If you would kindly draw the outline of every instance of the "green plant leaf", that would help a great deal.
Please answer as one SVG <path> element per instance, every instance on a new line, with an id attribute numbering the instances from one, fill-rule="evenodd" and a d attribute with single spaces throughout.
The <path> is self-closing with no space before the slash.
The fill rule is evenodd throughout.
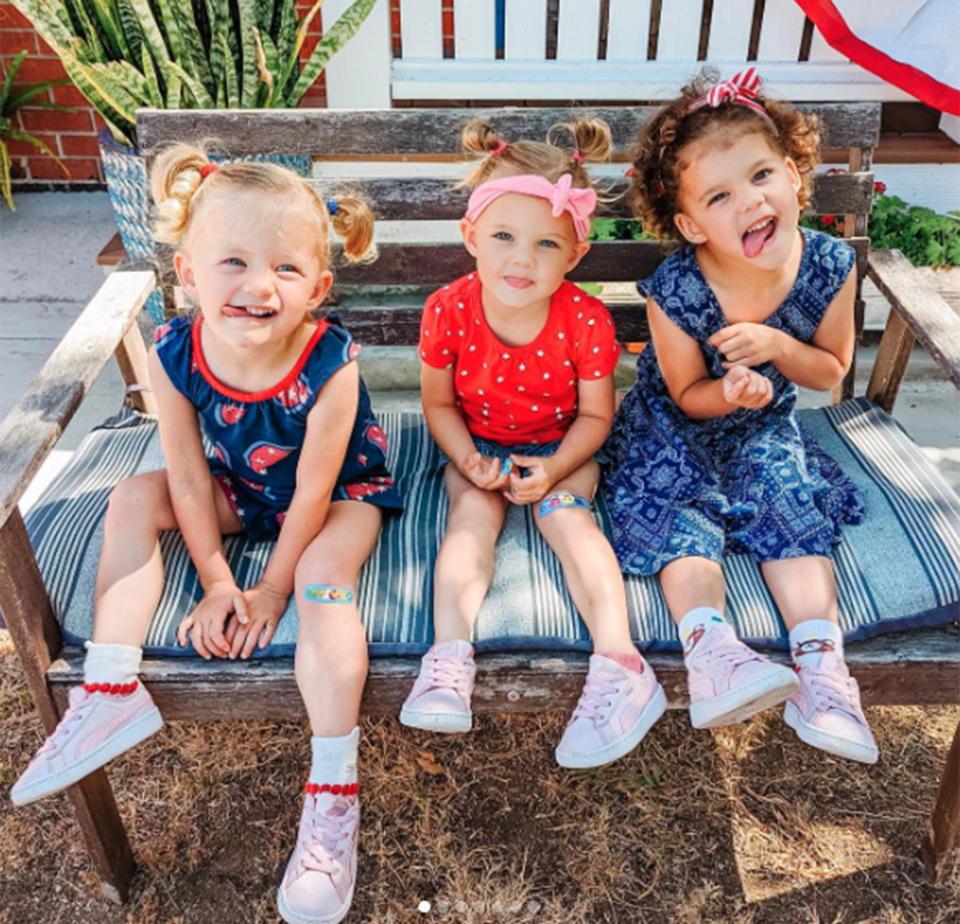
<path id="1" fill-rule="evenodd" d="M 138 20 L 145 43 L 149 49 L 159 74 L 165 82 L 169 82 L 169 70 L 170 56 L 161 31 L 153 15 L 148 0 L 128 0 Z"/>
<path id="2" fill-rule="evenodd" d="M 8 137 L 12 139 L 24 141 L 33 145 L 44 152 L 56 162 L 65 175 L 69 177 L 69 172 L 66 167 L 57 155 L 43 141 L 28 133 L 23 131 L 14 129 L 8 133 Z"/>
<path id="3" fill-rule="evenodd" d="M 285 101 L 287 106 L 294 107 L 314 82 L 333 55 L 349 42 L 366 19 L 377 0 L 356 0 L 353 4 L 348 8 L 326 32 L 303 67 L 299 78 Z"/>
<path id="4" fill-rule="evenodd" d="M 11 159 L 5 143 L 0 139 L 0 189 L 11 211 L 15 211 L 12 195 L 12 175 L 11 177 L 12 166 Z"/>
<path id="5" fill-rule="evenodd" d="M 181 63 L 184 58 L 184 44 L 178 23 L 168 0 L 149 0 L 159 13 L 159 17 L 155 17 L 162 33 L 165 37 L 170 59 Z"/>
<path id="6" fill-rule="evenodd" d="M 70 79 L 112 127 L 115 138 L 133 147 L 135 135 L 135 114 L 136 104 L 119 82 L 112 80 L 109 71 L 109 65 L 95 65 L 84 62 L 71 55 L 62 55 L 61 60 Z"/>
<path id="7" fill-rule="evenodd" d="M 171 75 L 176 77 L 189 92 L 193 97 L 196 103 L 196 107 L 187 107 L 190 108 L 214 108 L 214 102 L 202 83 L 194 77 L 186 72 L 177 62 L 170 62 L 169 66 L 171 71 Z"/>
<path id="8" fill-rule="evenodd" d="M 148 99 L 151 107 L 156 108 L 163 108 L 163 97 L 154 65 L 149 51 L 145 45 L 141 44 L 140 48 L 142 69 L 146 82 Z"/>
<path id="9" fill-rule="evenodd" d="M 38 95 L 54 87 L 70 84 L 66 78 L 29 85 L 27 89 L 17 95 L 10 98 L 2 107 L 4 112 L 15 111 L 29 102 L 32 107 L 38 108 L 55 109 L 59 111 L 70 112 L 75 111 L 71 107 L 59 106 L 53 103 L 34 99 Z"/>
<path id="10" fill-rule="evenodd" d="M 115 0 L 117 7 L 118 18 L 129 52 L 127 56 L 130 61 L 142 61 L 142 49 L 144 45 L 143 31 L 136 13 L 128 0 Z"/>
<path id="11" fill-rule="evenodd" d="M 72 18 L 80 24 L 84 40 L 91 56 L 91 60 L 106 62 L 110 58 L 101 42 L 100 36 L 89 16 L 82 0 L 63 0 L 64 7 L 72 13 Z"/>
<path id="12" fill-rule="evenodd" d="M 246 108 L 255 107 L 259 78 L 257 66 L 257 51 L 254 30 L 256 26 L 256 0 L 237 0 L 237 8 L 239 15 L 239 38 L 241 49 L 241 107 Z"/>
<path id="13" fill-rule="evenodd" d="M 173 8 L 173 13 L 177 21 L 184 47 L 184 53 L 180 63 L 186 71 L 202 83 L 209 97 L 215 86 L 207 57 L 200 28 L 195 18 L 195 10 L 190 2 L 176 2 Z"/>
<path id="14" fill-rule="evenodd" d="M 120 13 L 116 0 L 88 0 L 93 7 L 101 35 L 105 37 L 109 45 L 109 58 L 114 59 L 130 59 L 130 49 L 126 41 L 120 18 Z"/>
<path id="15" fill-rule="evenodd" d="M 240 108 L 240 102 L 239 89 L 236 71 L 230 62 L 230 53 L 227 39 L 224 32 L 218 32 L 218 39 L 222 47 L 225 59 L 227 63 L 224 70 L 224 81 L 226 101 L 227 108 Z"/>

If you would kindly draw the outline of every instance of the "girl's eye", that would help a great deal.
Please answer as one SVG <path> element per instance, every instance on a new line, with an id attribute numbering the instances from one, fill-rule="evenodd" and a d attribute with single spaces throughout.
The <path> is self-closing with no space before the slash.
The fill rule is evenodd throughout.
<path id="1" fill-rule="evenodd" d="M 245 266 L 244 261 L 239 258 L 233 257 L 229 257 L 224 262 L 225 264 L 231 266 Z"/>
<path id="2" fill-rule="evenodd" d="M 559 246 L 556 241 L 548 239 L 544 239 L 538 242 L 542 246 L 548 248 L 556 248 Z"/>
<path id="3" fill-rule="evenodd" d="M 716 203 L 726 197 L 727 193 L 716 193 L 708 202 L 708 207 Z"/>
<path id="4" fill-rule="evenodd" d="M 512 241 L 513 239 L 512 235 L 508 232 L 504 231 L 498 231 L 493 235 L 495 239 L 502 241 Z"/>
<path id="5" fill-rule="evenodd" d="M 756 173 L 753 178 L 754 182 L 760 181 L 768 177 L 772 172 L 769 168 L 763 168 Z"/>
<path id="6" fill-rule="evenodd" d="M 283 264 L 277 267 L 278 272 L 289 273 L 295 273 L 299 272 L 297 267 L 292 264 Z"/>

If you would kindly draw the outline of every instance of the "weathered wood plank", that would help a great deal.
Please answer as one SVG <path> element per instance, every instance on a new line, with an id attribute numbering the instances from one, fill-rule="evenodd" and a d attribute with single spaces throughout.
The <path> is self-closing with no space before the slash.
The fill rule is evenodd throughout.
<path id="1" fill-rule="evenodd" d="M 446 179 L 423 177 L 395 178 L 358 178 L 332 182 L 319 181 L 317 185 L 325 195 L 340 195 L 349 191 L 363 195 L 372 206 L 376 219 L 406 221 L 431 220 L 455 220 L 463 217 L 470 191 Z M 870 211 L 873 191 L 873 173 L 848 173 L 839 175 L 818 174 L 815 178 L 812 204 L 805 214 L 831 214 L 852 213 L 864 215 Z M 623 197 L 628 181 L 621 177 L 610 181 L 602 181 L 609 194 L 619 198 L 599 210 L 597 217 L 633 217 L 628 203 Z"/>
<path id="2" fill-rule="evenodd" d="M 62 701 L 58 710 L 46 681 L 46 673 L 61 644 L 60 632 L 19 511 L 14 509 L 0 530 L 0 610 L 10 634 L 24 674 L 26 684 L 47 734 L 54 730 L 65 707 Z M 105 771 L 99 770 L 68 790 L 83 836 L 106 895 L 117 902 L 125 900 L 133 870 L 133 856 Z"/>
<path id="3" fill-rule="evenodd" d="M 900 386 L 905 373 L 916 338 L 901 314 L 891 311 L 879 345 L 865 396 L 888 412 L 892 412 Z"/>
<path id="4" fill-rule="evenodd" d="M 479 113 L 475 110 L 451 108 L 328 110 L 318 109 L 276 110 L 139 110 L 137 132 L 142 151 L 150 156 L 172 141 L 217 139 L 221 150 L 234 154 L 284 153 L 343 157 L 394 154 L 419 155 L 450 154 L 460 152 L 460 133 L 464 124 Z M 657 109 L 651 106 L 588 107 L 584 108 L 550 107 L 537 108 L 505 107 L 482 109 L 482 115 L 507 139 L 543 139 L 550 126 L 582 112 L 606 120 L 612 129 L 617 156 L 625 156 L 635 142 L 640 127 Z M 817 114 L 823 123 L 823 144 L 833 147 L 874 147 L 879 139 L 880 103 L 798 103 L 798 110 Z"/>
<path id="5" fill-rule="evenodd" d="M 4 523 L 49 452 L 54 446 L 85 395 L 132 324 L 156 282 L 152 273 L 113 273 L 106 280 L 49 358 L 22 398 L 0 424 L 0 527 Z"/>
<path id="6" fill-rule="evenodd" d="M 290 659 L 208 663 L 195 658 L 144 660 L 142 676 L 167 718 L 183 720 L 297 718 L 303 714 Z M 860 684 L 865 704 L 940 704 L 960 702 L 960 647 L 956 627 L 890 635 L 846 647 L 847 662 Z M 478 675 L 472 708 L 481 712 L 533 712 L 572 708 L 580 693 L 587 664 L 587 654 L 543 653 L 477 655 Z M 374 715 L 399 711 L 418 668 L 419 658 L 372 658 L 361 709 Z M 687 706 L 686 675 L 680 654 L 652 653 L 647 656 L 675 709 Z M 82 652 L 67 649 L 47 673 L 58 697 L 82 677 Z M 771 657 L 786 664 L 789 660 L 787 652 L 775 652 Z"/>
<path id="7" fill-rule="evenodd" d="M 126 400 L 130 406 L 139 411 L 151 414 L 157 413 L 156 403 L 152 393 L 149 389 L 149 380 L 147 368 L 147 348 L 138 324 L 132 324 L 117 346 L 115 356 L 127 389 Z"/>
<path id="8" fill-rule="evenodd" d="M 960 724 L 958 724 L 946 761 L 936 801 L 921 848 L 921 852 L 929 874 L 937 884 L 945 884 L 957 861 L 957 852 L 960 848 Z"/>
<path id="9" fill-rule="evenodd" d="M 870 277 L 890 303 L 892 309 L 901 315 L 921 346 L 935 359 L 954 384 L 960 389 L 960 320 L 936 290 L 911 265 L 899 251 L 873 251 L 869 258 L 869 271 Z"/>

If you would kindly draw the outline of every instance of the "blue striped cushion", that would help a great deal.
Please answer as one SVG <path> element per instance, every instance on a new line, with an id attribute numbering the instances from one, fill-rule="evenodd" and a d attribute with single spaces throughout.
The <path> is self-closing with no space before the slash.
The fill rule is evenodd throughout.
<path id="1" fill-rule="evenodd" d="M 865 492 L 867 515 L 862 525 L 847 528 L 836 554 L 841 624 L 847 641 L 914 626 L 943 624 L 956 618 L 960 589 L 960 500 L 892 418 L 862 398 L 833 407 L 801 413 L 803 422 Z M 387 413 L 379 416 L 389 439 L 389 463 L 407 503 L 406 514 L 390 519 L 360 579 L 359 598 L 372 655 L 422 653 L 432 637 L 432 563 L 445 528 L 446 504 L 438 451 L 417 413 Z M 95 572 L 102 536 L 102 519 L 110 489 L 120 478 L 164 465 L 154 423 L 127 413 L 89 434 L 67 467 L 27 517 L 27 526 L 66 638 L 74 643 L 89 637 Z M 495 579 L 476 624 L 475 640 L 478 650 L 497 651 L 526 649 L 589 650 L 589 637 L 567 594 L 559 564 L 537 532 L 528 509 L 511 508 L 497 551 Z M 745 556 L 731 556 L 725 566 L 731 618 L 740 636 L 761 646 L 786 647 L 785 631 L 756 565 Z M 167 572 L 166 588 L 144 645 L 153 654 L 185 654 L 175 641 L 176 625 L 200 597 L 196 575 L 179 534 L 166 532 L 160 540 Z M 675 633 L 655 578 L 630 578 L 626 586 L 634 636 L 643 647 L 678 648 Z M 226 540 L 227 557 L 242 587 L 256 581 L 266 564 L 272 545 L 234 537 Z M 292 602 L 273 642 L 263 655 L 291 655 L 297 633 L 297 616 Z M 595 516 L 609 532 L 606 509 L 601 499 Z"/>

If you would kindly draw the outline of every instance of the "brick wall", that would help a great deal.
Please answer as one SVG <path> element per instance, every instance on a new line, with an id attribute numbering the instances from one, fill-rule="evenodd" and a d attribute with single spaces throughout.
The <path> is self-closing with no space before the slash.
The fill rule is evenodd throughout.
<path id="1" fill-rule="evenodd" d="M 69 172 L 69 179 L 53 160 L 28 143 L 20 141 L 8 141 L 15 185 L 36 182 L 78 185 L 94 185 L 104 183 L 96 136 L 103 123 L 82 94 L 71 85 L 51 89 L 46 95 L 48 101 L 75 108 L 76 112 L 66 113 L 26 107 L 20 110 L 15 121 L 16 126 L 42 140 L 63 162 Z M 0 0 L 0 80 L 4 79 L 15 55 L 25 49 L 29 54 L 17 73 L 17 85 L 46 81 L 66 77 L 59 59 L 36 33 L 30 23 L 6 0 Z M 326 93 L 323 73 L 305 95 L 300 105 L 304 107 L 326 107 Z M 301 51 L 301 60 L 307 60 L 322 35 L 322 10 L 312 22 Z M 309 10 L 311 3 L 298 0 L 297 11 L 302 18 Z"/>

